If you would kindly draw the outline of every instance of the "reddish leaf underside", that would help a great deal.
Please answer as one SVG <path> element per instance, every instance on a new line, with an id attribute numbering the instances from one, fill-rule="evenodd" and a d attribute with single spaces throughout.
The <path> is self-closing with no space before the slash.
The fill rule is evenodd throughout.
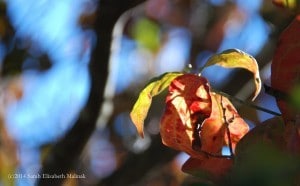
<path id="1" fill-rule="evenodd" d="M 287 28 L 281 33 L 273 59 L 271 69 L 271 84 L 273 88 L 282 92 L 289 96 L 289 100 L 277 98 L 277 104 L 282 114 L 285 123 L 284 136 L 285 141 L 287 150 L 295 154 L 300 154 L 300 124 L 299 101 L 297 107 L 294 108 L 295 100 L 299 100 L 299 94 L 295 96 L 295 88 L 299 88 L 300 82 L 300 39 L 299 35 L 300 29 L 300 15 L 297 15 Z"/>
<path id="2" fill-rule="evenodd" d="M 300 48 L 300 39 L 299 35 L 300 29 L 300 17 L 299 14 L 285 30 L 281 35 L 274 54 L 271 69 L 271 84 L 274 89 L 278 90 L 287 94 L 294 88 L 296 84 L 299 84 L 300 80 L 300 54 L 299 56 Z M 282 113 L 283 117 L 286 121 L 291 120 L 295 120 L 295 111 L 288 105 L 286 101 L 277 99 L 277 104 Z"/>
<path id="3" fill-rule="evenodd" d="M 229 144 L 229 139 L 227 135 L 227 123 L 230 133 L 231 143 L 234 150 L 236 144 L 249 130 L 248 125 L 241 119 L 233 106 L 228 99 L 220 95 L 210 92 L 210 88 L 207 80 L 203 77 L 191 74 L 185 74 L 174 79 L 169 86 L 169 93 L 166 100 L 166 108 L 161 121 L 160 130 L 163 143 L 172 148 L 186 152 L 194 158 L 203 159 L 203 154 L 220 155 L 223 146 Z"/>
<path id="4" fill-rule="evenodd" d="M 284 149 L 286 145 L 285 143 L 284 136 L 284 125 L 283 121 L 281 117 L 276 117 L 269 119 L 261 123 L 254 128 L 243 137 L 238 144 L 236 150 L 236 155 L 239 157 L 243 157 L 245 153 L 249 153 L 249 149 L 251 149 L 251 146 L 260 145 L 264 145 L 278 148 L 279 149 Z"/>

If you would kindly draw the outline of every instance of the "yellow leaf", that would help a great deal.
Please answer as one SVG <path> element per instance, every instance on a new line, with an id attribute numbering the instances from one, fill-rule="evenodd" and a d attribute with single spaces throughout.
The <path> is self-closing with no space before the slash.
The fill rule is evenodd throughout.
<path id="1" fill-rule="evenodd" d="M 240 50 L 236 49 L 228 49 L 219 54 L 214 55 L 208 59 L 207 63 L 205 64 L 203 68 L 208 67 L 214 65 L 218 65 L 227 68 L 242 68 L 247 70 L 253 73 L 255 86 L 256 86 L 256 91 L 255 89 L 254 95 L 252 99 L 253 100 L 256 98 L 259 93 L 261 89 L 261 80 L 259 74 L 259 70 L 257 62 L 254 57 Z"/>
<path id="2" fill-rule="evenodd" d="M 152 97 L 153 97 L 161 93 L 164 89 L 168 87 L 172 80 L 176 78 L 178 76 L 182 75 L 182 73 L 174 72 L 170 73 L 166 73 L 162 75 L 151 80 L 149 84 L 141 91 L 137 100 L 133 107 L 132 112 L 131 110 L 130 116 L 132 121 L 136 127 L 139 134 L 142 138 L 144 135 L 144 130 L 143 132 L 144 125 L 144 121 L 147 115 L 152 102 Z"/>

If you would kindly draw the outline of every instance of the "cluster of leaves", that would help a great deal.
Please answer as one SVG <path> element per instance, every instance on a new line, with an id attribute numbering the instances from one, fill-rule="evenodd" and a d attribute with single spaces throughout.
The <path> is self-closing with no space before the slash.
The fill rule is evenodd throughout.
<path id="1" fill-rule="evenodd" d="M 263 184 L 282 183 L 276 179 L 271 182 L 265 182 L 257 175 L 261 173 L 250 174 L 249 168 L 257 165 L 256 169 L 264 170 L 263 165 L 258 166 L 267 159 L 270 164 L 265 163 L 267 167 L 276 167 L 263 173 L 269 172 L 271 176 L 289 172 L 289 177 L 283 181 L 288 185 L 293 185 L 300 182 L 297 178 L 300 169 L 297 157 L 300 155 L 300 131 L 299 110 L 300 70 L 299 45 L 300 39 L 297 35 L 300 29 L 300 15 L 298 15 L 285 31 L 281 34 L 273 60 L 271 70 L 271 76 L 272 84 L 267 91 L 275 97 L 279 108 L 282 113 L 282 117 L 275 117 L 260 124 L 251 131 L 246 123 L 240 116 L 229 99 L 219 92 L 211 88 L 208 80 L 201 75 L 176 72 L 166 73 L 152 80 L 142 91 L 131 113 L 131 118 L 142 138 L 144 122 L 151 104 L 152 98 L 168 88 L 168 94 L 166 98 L 165 111 L 160 122 L 160 132 L 163 144 L 174 149 L 188 153 L 190 157 L 183 166 L 183 171 L 196 175 L 200 173 L 208 174 L 213 181 L 222 179 L 231 172 L 237 174 L 244 173 L 253 177 L 252 182 L 256 178 Z M 211 57 L 200 71 L 212 65 L 217 65 L 227 68 L 243 68 L 253 73 L 256 88 L 253 97 L 253 101 L 261 90 L 261 82 L 257 62 L 253 57 L 237 49 L 230 49 Z M 222 155 L 222 149 L 226 145 L 230 150 L 230 155 Z M 236 179 L 235 182 L 230 181 L 231 184 L 244 184 Z M 274 159 L 269 160 L 271 155 Z M 248 167 L 247 171 L 242 168 Z"/>
<path id="2" fill-rule="evenodd" d="M 153 97 L 159 94 L 168 87 L 168 94 L 166 98 L 166 107 L 160 125 L 160 132 L 163 143 L 167 146 L 188 153 L 191 157 L 183 167 L 184 171 L 192 173 L 196 172 L 201 169 L 206 171 L 217 177 L 223 175 L 232 165 L 236 145 L 239 141 L 249 130 L 249 128 L 245 121 L 241 118 L 231 102 L 227 98 L 213 90 L 210 86 L 208 81 L 204 76 L 194 74 L 173 72 L 174 73 L 166 73 L 154 79 L 144 88 L 132 110 L 131 115 L 132 120 L 141 136 L 143 137 L 143 131 L 144 121 L 147 115 Z M 213 65 L 217 65 L 228 68 L 243 68 L 253 73 L 256 90 L 254 94 L 253 99 L 258 95 L 261 85 L 257 62 L 253 57 L 237 49 L 231 49 L 223 52 L 210 58 L 202 70 Z M 222 149 L 225 145 L 230 149 L 231 155 L 227 156 L 222 156 Z"/>

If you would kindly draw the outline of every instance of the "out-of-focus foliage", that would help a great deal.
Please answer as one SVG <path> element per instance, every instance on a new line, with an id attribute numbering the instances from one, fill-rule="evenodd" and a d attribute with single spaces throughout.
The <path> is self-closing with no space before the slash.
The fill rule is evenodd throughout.
<path id="1" fill-rule="evenodd" d="M 40 147 L 56 141 L 69 129 L 77 118 L 81 108 L 84 104 L 88 93 L 89 83 L 87 68 L 93 43 L 93 33 L 90 31 L 83 32 L 79 26 L 77 21 L 86 4 L 90 1 L 73 1 L 55 2 L 45 1 L 38 3 L 34 1 L 29 1 L 25 2 L 16 0 L 1 2 L 1 12 L 0 21 L 1 25 L 0 52 L 1 87 L 5 84 L 12 87 L 16 84 L 19 86 L 22 93 L 18 98 L 13 101 L 9 101 L 13 95 L 12 91 L 1 90 L 1 99 L 5 104 L 0 106 L 4 111 L 1 115 L 3 122 L 3 126 L 5 130 L 15 144 L 16 147 L 14 152 L 7 153 L 11 158 L 18 157 L 18 161 L 14 165 L 14 171 L 10 170 L 6 170 L 6 174 L 3 180 L 8 179 L 16 185 L 32 185 L 37 180 L 29 177 L 12 179 L 8 176 L 17 173 L 20 175 L 37 175 L 40 168 Z M 59 18 L 52 17 L 59 16 Z"/>
<path id="2" fill-rule="evenodd" d="M 292 89 L 290 92 L 290 99 L 289 101 L 292 107 L 294 107 L 298 112 L 300 109 L 300 96 L 299 98 L 300 92 L 300 88 L 299 84 L 296 84 Z"/>
<path id="3" fill-rule="evenodd" d="M 297 0 L 273 0 L 273 2 L 276 6 L 289 9 L 293 11 L 299 11 L 299 1 Z"/>
<path id="4" fill-rule="evenodd" d="M 229 183 L 225 182 L 226 184 L 230 185 L 234 184 L 239 185 L 296 185 L 299 183 L 299 173 L 300 169 L 299 158 L 299 154 L 291 154 L 287 151 L 286 136 L 285 132 L 286 128 L 283 119 L 279 117 L 276 117 L 265 121 L 245 135 L 245 136 L 240 142 L 237 147 L 237 162 L 232 173 L 237 179 L 231 179 Z"/>
<path id="5" fill-rule="evenodd" d="M 135 24 L 133 25 L 132 32 L 133 38 L 140 44 L 147 49 L 154 52 L 158 50 L 160 46 L 160 40 L 161 42 L 160 33 L 160 29 L 158 25 L 154 22 L 148 19 L 142 18 L 138 20 L 137 20 Z"/>
<path id="6" fill-rule="evenodd" d="M 288 95 L 291 91 L 296 90 L 297 85 L 299 82 L 299 70 L 300 66 L 298 54 L 300 47 L 296 44 L 300 42 L 299 38 L 298 38 L 297 34 L 300 29 L 300 19 L 299 14 L 280 36 L 279 40 L 272 63 L 272 72 L 271 76 L 272 82 L 272 88 L 280 91 Z M 282 113 L 285 120 L 295 120 L 298 111 L 293 109 L 289 104 L 288 101 L 278 97 L 277 103 Z"/>
<path id="7" fill-rule="evenodd" d="M 292 156 L 288 153 L 286 153 L 276 147 L 267 145 L 263 143 L 258 143 L 249 146 L 246 153 L 244 154 L 243 159 L 240 159 L 234 168 L 228 180 L 226 180 L 219 184 L 224 186 L 231 185 L 242 185 L 249 186 L 253 185 L 262 186 L 267 186 L 280 185 L 284 186 L 297 185 L 299 182 L 299 157 Z M 234 177 L 234 179 L 231 178 Z"/>
<path id="8" fill-rule="evenodd" d="M 13 186 L 15 182 L 15 180 L 8 176 L 10 175 L 16 171 L 16 168 L 18 164 L 18 159 L 16 153 L 16 145 L 11 137 L 7 132 L 4 126 L 4 125 L 3 121 L 0 121 L 0 133 L 1 139 L 0 137 L 1 142 L 0 149 L 0 165 L 1 163 L 0 172 L 0 177 L 2 184 L 9 186 Z"/>
<path id="9" fill-rule="evenodd" d="M 17 145 L 13 137 L 9 134 L 5 125 L 4 119 L 6 114 L 6 108 L 11 104 L 12 104 L 22 98 L 23 92 L 23 88 L 20 79 L 14 78 L 2 83 L 0 87 L 0 179 L 4 185 L 11 186 L 15 185 L 15 180 L 12 178 L 13 174 L 17 169 L 18 163 L 19 163 L 19 159 L 17 155 Z"/>

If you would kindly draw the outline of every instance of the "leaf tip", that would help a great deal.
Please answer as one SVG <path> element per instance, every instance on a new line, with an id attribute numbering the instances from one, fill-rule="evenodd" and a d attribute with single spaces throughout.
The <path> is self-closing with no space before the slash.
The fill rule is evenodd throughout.
<path id="1" fill-rule="evenodd" d="M 139 133 L 139 136 L 142 138 L 144 138 L 144 132 L 140 132 L 142 133 Z"/>
<path id="2" fill-rule="evenodd" d="M 140 137 L 143 138 L 144 138 L 144 126 L 143 128 L 144 122 L 139 120 L 140 119 L 136 119 L 139 117 L 135 114 L 137 113 L 132 112 L 131 111 L 130 116 L 132 122 L 135 126 Z"/>
<path id="3" fill-rule="evenodd" d="M 254 95 L 252 99 L 253 102 L 257 97 L 259 94 L 261 90 L 261 86 L 262 86 L 261 80 L 258 73 L 257 72 L 255 79 L 256 91 L 255 89 Z"/>

